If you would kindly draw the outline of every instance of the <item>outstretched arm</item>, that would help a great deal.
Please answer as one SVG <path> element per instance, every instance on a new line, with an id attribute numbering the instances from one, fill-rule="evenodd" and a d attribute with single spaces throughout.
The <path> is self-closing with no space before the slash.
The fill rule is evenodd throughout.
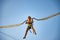
<path id="1" fill-rule="evenodd" d="M 60 12 L 57 13 L 44 18 L 39 19 L 35 18 L 32 18 L 39 21 L 44 20 L 46 20 L 55 16 L 60 15 Z"/>

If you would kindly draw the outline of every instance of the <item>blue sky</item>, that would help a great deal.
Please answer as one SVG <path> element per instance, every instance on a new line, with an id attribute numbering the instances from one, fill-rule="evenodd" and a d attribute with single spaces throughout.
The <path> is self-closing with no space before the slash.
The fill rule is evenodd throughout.
<path id="1" fill-rule="evenodd" d="M 60 11 L 59 8 L 60 5 L 59 5 L 59 0 L 0 0 L 0 9 L 1 11 L 0 11 L 0 25 L 4 26 L 3 25 L 17 24 L 16 23 L 20 23 L 27 19 L 28 16 L 31 16 L 32 18 L 35 17 L 35 18 L 43 18 L 48 16 L 51 15 Z M 36 36 L 33 33 L 30 33 L 29 31 L 27 35 L 27 38 L 25 40 L 60 40 L 58 38 L 59 37 L 59 29 L 60 29 L 60 27 L 59 27 L 60 25 L 59 25 L 60 22 L 59 21 L 60 19 L 59 18 L 60 16 L 57 16 L 47 20 L 44 21 L 36 21 L 36 20 L 34 20 L 34 28 L 35 28 L 35 30 L 36 30 L 37 34 Z M 1 36 L 0 37 L 1 40 L 14 40 L 15 39 L 18 40 L 19 39 L 19 40 L 23 40 L 23 38 L 25 31 L 26 30 L 27 26 L 24 24 L 18 27 L 15 27 L 15 28 L 3 28 L 3 29 L 0 29 L 0 31 L 2 31 L 2 32 L 0 32 L 0 34 Z M 11 38 L 11 36 L 15 38 Z M 9 37 L 8 35 L 10 35 Z M 6 34 L 3 33 L 6 33 Z M 4 32 L 2 33 L 2 32 Z M 7 34 L 7 35 L 6 34 Z"/>

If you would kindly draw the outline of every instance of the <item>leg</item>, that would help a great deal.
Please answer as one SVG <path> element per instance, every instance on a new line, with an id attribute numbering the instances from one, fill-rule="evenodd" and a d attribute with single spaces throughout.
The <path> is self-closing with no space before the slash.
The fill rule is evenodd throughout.
<path id="1" fill-rule="evenodd" d="M 33 29 L 33 25 L 31 28 L 34 34 L 36 35 L 36 32 L 34 28 Z"/>
<path id="2" fill-rule="evenodd" d="M 26 32 L 23 38 L 24 39 L 25 39 L 27 35 L 27 33 L 29 29 L 27 27 Z"/>

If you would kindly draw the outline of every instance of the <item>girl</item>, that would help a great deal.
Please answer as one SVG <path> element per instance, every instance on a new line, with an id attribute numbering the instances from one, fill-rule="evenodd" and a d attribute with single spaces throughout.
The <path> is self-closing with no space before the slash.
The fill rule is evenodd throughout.
<path id="1" fill-rule="evenodd" d="M 33 33 L 36 35 L 35 29 L 33 27 L 33 20 L 29 15 L 27 20 L 26 23 L 28 26 L 27 28 L 24 36 L 23 39 L 25 39 L 27 34 L 28 30 L 32 29 Z"/>

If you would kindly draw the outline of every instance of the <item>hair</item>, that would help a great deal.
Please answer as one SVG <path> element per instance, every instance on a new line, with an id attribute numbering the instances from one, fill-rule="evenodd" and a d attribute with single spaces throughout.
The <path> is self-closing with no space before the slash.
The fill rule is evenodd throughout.
<path id="1" fill-rule="evenodd" d="M 31 19 L 31 17 L 29 16 L 27 17 Z"/>
<path id="2" fill-rule="evenodd" d="M 30 15 L 29 17 L 28 15 L 28 19 L 31 19 Z"/>

